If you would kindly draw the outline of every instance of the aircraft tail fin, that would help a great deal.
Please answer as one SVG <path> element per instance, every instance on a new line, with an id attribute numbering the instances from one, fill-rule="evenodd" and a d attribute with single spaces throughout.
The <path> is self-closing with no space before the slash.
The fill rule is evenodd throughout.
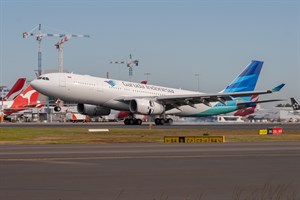
<path id="1" fill-rule="evenodd" d="M 36 105 L 40 102 L 38 102 L 39 92 L 38 93 L 35 89 L 34 90 L 30 84 L 26 89 L 13 100 L 12 108 L 33 107 L 32 106 L 32 105 Z"/>
<path id="2" fill-rule="evenodd" d="M 293 110 L 300 110 L 300 106 L 298 102 L 294 99 L 296 98 L 291 97 L 293 98 L 290 98 Z"/>
<path id="3" fill-rule="evenodd" d="M 239 76 L 234 79 L 222 92 L 224 93 L 235 92 L 239 92 L 254 91 L 255 87 L 261 71 L 263 64 L 263 62 L 261 61 L 252 60 L 248 65 L 242 72 Z"/>
<path id="4" fill-rule="evenodd" d="M 25 84 L 26 78 L 19 78 L 7 94 L 4 98 L 4 100 L 10 100 L 14 99 L 17 95 L 21 93 L 23 88 Z"/>
<path id="5" fill-rule="evenodd" d="M 259 95 L 252 95 L 251 98 L 251 102 L 253 102 L 255 103 L 251 106 L 244 108 L 240 109 L 234 113 L 234 116 L 246 116 L 254 113 L 256 109 L 257 106 L 256 101 L 257 103 L 259 99 Z"/>

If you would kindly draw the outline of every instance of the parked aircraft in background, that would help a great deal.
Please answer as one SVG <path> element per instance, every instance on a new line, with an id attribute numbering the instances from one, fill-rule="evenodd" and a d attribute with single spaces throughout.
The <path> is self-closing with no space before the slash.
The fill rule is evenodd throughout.
<path id="1" fill-rule="evenodd" d="M 129 118 L 130 116 L 130 112 L 128 111 L 120 111 L 117 115 L 117 119 L 120 120 L 125 120 Z M 143 121 L 148 121 L 149 119 L 148 115 L 136 114 L 135 113 L 133 117 L 136 119 L 141 119 Z"/>
<path id="2" fill-rule="evenodd" d="M 293 109 L 293 113 L 296 114 L 300 114 L 300 104 L 295 100 L 296 99 L 292 97 L 291 99 L 290 97 L 292 107 Z"/>
<path id="3" fill-rule="evenodd" d="M 23 88 L 24 88 L 26 80 L 26 78 L 19 78 L 10 90 L 5 86 L 2 86 L 0 90 L 1 96 L 0 94 L 2 100 L 2 96 L 4 101 L 8 100 L 12 100 L 18 95 L 21 93 Z"/>
<path id="4" fill-rule="evenodd" d="M 252 61 L 242 72 L 239 76 L 234 79 L 225 89 L 218 93 L 203 93 L 151 85 L 123 81 L 69 73 L 54 73 L 44 74 L 35 80 L 31 82 L 32 87 L 44 95 L 54 97 L 66 101 L 78 102 L 77 108 L 79 113 L 94 116 L 108 115 L 111 109 L 123 111 L 130 111 L 131 114 L 154 115 L 160 115 L 161 117 L 155 119 L 155 125 L 161 125 L 170 121 L 164 116 L 169 115 L 174 115 L 188 117 L 197 117 L 215 115 L 232 112 L 243 108 L 252 107 L 258 103 L 270 102 L 279 100 L 269 100 L 253 102 L 250 99 L 252 95 L 258 95 L 267 94 L 279 91 L 285 84 L 281 84 L 271 90 L 258 91 L 254 91 L 263 63 L 260 61 Z M 124 124 L 141 124 L 143 120 L 132 118 L 124 119 Z"/>
<path id="5" fill-rule="evenodd" d="M 4 100 L 4 97 L 8 94 L 9 90 L 10 89 L 6 86 L 0 86 L 0 100 L 2 100 L 2 96 Z"/>
<path id="6" fill-rule="evenodd" d="M 256 109 L 257 105 L 258 104 L 254 104 L 251 108 L 251 106 L 246 108 L 241 109 L 235 112 L 234 113 L 233 115 L 235 116 L 239 116 L 244 117 L 254 113 Z M 257 102 L 259 98 L 258 95 L 255 95 L 251 96 L 251 102 Z"/>
<path id="7" fill-rule="evenodd" d="M 43 106 L 44 105 L 40 104 L 38 100 L 39 92 L 38 92 L 31 87 L 33 86 L 28 86 L 22 93 L 17 96 L 14 100 L 10 101 L 2 101 L 0 104 L 1 111 L 3 111 L 4 115 L 8 115 L 31 108 L 39 108 Z"/>

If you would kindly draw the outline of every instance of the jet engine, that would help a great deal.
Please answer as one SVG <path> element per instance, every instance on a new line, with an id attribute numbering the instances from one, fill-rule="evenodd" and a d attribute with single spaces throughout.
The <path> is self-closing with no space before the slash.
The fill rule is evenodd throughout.
<path id="1" fill-rule="evenodd" d="M 147 115 L 158 115 L 164 113 L 165 110 L 164 106 L 159 103 L 152 100 L 146 99 L 132 99 L 129 104 L 129 108 L 130 112 L 135 113 Z"/>
<path id="2" fill-rule="evenodd" d="M 104 107 L 94 105 L 86 104 L 78 104 L 77 107 L 78 112 L 81 114 L 91 116 L 102 116 L 109 115 L 111 111 L 111 109 Z"/>

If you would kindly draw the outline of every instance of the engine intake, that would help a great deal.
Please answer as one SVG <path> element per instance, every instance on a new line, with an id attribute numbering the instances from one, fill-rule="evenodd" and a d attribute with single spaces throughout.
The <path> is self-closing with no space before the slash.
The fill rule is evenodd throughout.
<path id="1" fill-rule="evenodd" d="M 147 99 L 132 99 L 129 104 L 129 108 L 130 112 L 139 114 L 150 115 L 158 115 L 164 113 L 165 109 L 163 105 L 157 102 Z"/>
<path id="2" fill-rule="evenodd" d="M 78 104 L 77 107 L 78 112 L 81 114 L 91 116 L 102 116 L 109 115 L 111 111 L 111 109 L 104 107 L 94 105 L 86 104 Z"/>

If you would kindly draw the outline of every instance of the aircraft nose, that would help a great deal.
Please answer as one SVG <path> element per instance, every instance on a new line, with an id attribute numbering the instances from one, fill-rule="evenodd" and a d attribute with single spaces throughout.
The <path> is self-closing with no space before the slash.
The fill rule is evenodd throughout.
<path id="1" fill-rule="evenodd" d="M 37 91 L 41 93 L 45 92 L 44 91 L 44 85 L 41 81 L 41 80 L 36 79 L 32 81 L 31 81 L 30 85 Z"/>
<path id="2" fill-rule="evenodd" d="M 36 79 L 32 81 L 31 81 L 30 85 L 36 90 L 38 91 L 38 86 L 37 79 Z"/>

